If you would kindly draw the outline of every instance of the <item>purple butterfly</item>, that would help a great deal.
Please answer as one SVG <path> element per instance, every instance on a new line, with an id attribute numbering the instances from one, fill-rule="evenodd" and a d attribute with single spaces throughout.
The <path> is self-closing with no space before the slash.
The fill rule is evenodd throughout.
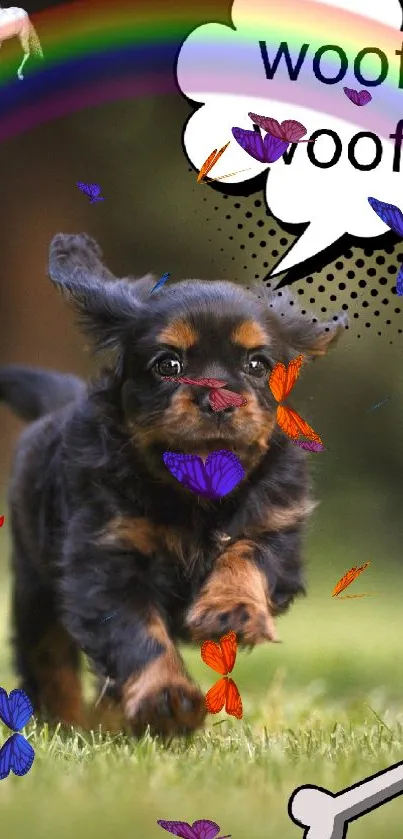
<path id="1" fill-rule="evenodd" d="M 368 91 L 364 90 L 359 91 L 345 87 L 343 89 L 345 94 L 351 102 L 357 106 L 363 106 L 369 103 L 372 99 L 372 95 Z"/>
<path id="2" fill-rule="evenodd" d="M 313 440 L 306 440 L 308 441 L 300 440 L 293 440 L 294 444 L 305 450 L 313 452 L 320 452 L 325 451 L 324 445 Z"/>
<path id="3" fill-rule="evenodd" d="M 220 830 L 220 826 L 209 820 L 203 819 L 195 821 L 191 826 L 189 823 L 180 821 L 173 821 L 157 820 L 157 822 L 162 828 L 183 839 L 214 839 Z M 230 839 L 231 835 L 220 837 L 217 839 Z"/>
<path id="4" fill-rule="evenodd" d="M 374 211 L 389 228 L 397 235 L 403 239 L 403 214 L 399 207 L 379 200 L 372 197 L 368 197 L 368 201 L 371 207 Z M 399 272 L 396 283 L 396 291 L 398 296 L 403 296 L 403 266 L 401 266 Z"/>
<path id="5" fill-rule="evenodd" d="M 78 188 L 86 195 L 90 198 L 90 203 L 94 203 L 97 201 L 102 201 L 106 199 L 99 195 L 101 188 L 98 184 L 86 184 L 82 182 L 77 182 Z"/>
<path id="6" fill-rule="evenodd" d="M 233 136 L 240 146 L 252 157 L 262 163 L 274 163 L 282 156 L 287 149 L 290 143 L 268 133 L 264 138 L 257 131 L 234 127 L 232 131 Z"/>
<path id="7" fill-rule="evenodd" d="M 173 476 L 188 489 L 199 495 L 212 500 L 216 500 L 229 494 L 244 478 L 245 472 L 237 456 L 228 450 L 221 450 L 209 454 L 204 464 L 201 456 L 190 454 L 180 454 L 169 452 L 163 453 L 163 461 Z"/>

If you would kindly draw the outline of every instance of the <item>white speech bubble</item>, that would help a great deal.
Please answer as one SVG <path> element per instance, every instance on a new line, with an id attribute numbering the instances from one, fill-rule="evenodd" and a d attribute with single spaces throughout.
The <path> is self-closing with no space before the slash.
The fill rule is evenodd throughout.
<path id="1" fill-rule="evenodd" d="M 336 152 L 335 140 L 329 135 L 320 135 L 314 144 L 299 143 L 289 164 L 282 158 L 270 166 L 266 186 L 266 201 L 273 215 L 281 221 L 292 223 L 310 223 L 306 230 L 276 267 L 272 274 L 287 270 L 322 251 L 346 233 L 359 237 L 377 237 L 388 229 L 367 203 L 368 195 L 396 205 L 402 204 L 403 181 L 400 163 L 396 161 L 402 139 L 390 139 L 403 119 L 402 58 L 395 53 L 402 49 L 402 11 L 398 0 L 384 0 L 375 3 L 365 0 L 291 0 L 234 0 L 232 11 L 233 26 L 213 23 L 200 26 L 185 40 L 178 57 L 177 78 L 180 89 L 190 99 L 203 105 L 190 117 L 184 133 L 184 148 L 191 162 L 198 170 L 213 148 L 221 148 L 230 138 L 230 145 L 209 176 L 215 178 L 250 167 L 221 183 L 243 183 L 269 168 L 250 157 L 232 137 L 231 127 L 254 128 L 248 112 L 273 117 L 279 121 L 295 118 L 307 128 L 307 138 L 317 130 L 334 131 L 340 139 L 342 150 L 338 162 L 328 168 L 321 168 L 311 162 L 308 155 L 313 153 L 317 162 L 328 163 Z M 325 84 L 314 75 L 313 61 L 318 49 L 329 44 L 342 48 L 348 59 L 348 70 L 337 84 Z M 354 60 L 360 51 L 368 48 L 380 50 L 387 57 L 388 71 L 385 81 L 373 87 L 360 83 L 354 75 Z M 281 42 L 285 41 L 294 67 L 304 43 L 309 45 L 296 80 L 292 82 L 283 54 L 272 79 L 267 79 L 260 41 L 265 43 L 267 56 L 272 67 Z M 342 64 L 338 52 L 329 50 L 322 55 L 319 66 L 322 77 L 335 78 Z M 363 77 L 370 81 L 379 77 L 383 59 L 366 54 L 358 66 Z M 373 99 L 367 106 L 357 107 L 344 95 L 343 86 L 371 91 Z M 369 171 L 354 168 L 349 159 L 349 145 L 359 167 L 376 162 L 376 151 L 382 155 L 379 163 Z M 379 147 L 371 136 L 353 139 L 359 132 L 370 132 L 378 138 Z"/>

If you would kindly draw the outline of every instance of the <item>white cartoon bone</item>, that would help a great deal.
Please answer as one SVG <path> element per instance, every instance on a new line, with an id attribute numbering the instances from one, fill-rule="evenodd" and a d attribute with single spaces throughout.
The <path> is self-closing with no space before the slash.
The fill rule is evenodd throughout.
<path id="1" fill-rule="evenodd" d="M 357 784 L 338 793 L 334 794 L 322 788 L 311 785 L 302 786 L 294 790 L 289 800 L 288 808 L 291 819 L 300 826 L 305 828 L 304 839 L 345 839 L 349 822 L 380 806 L 395 797 L 403 793 L 403 761 L 377 774 L 365 779 Z"/>

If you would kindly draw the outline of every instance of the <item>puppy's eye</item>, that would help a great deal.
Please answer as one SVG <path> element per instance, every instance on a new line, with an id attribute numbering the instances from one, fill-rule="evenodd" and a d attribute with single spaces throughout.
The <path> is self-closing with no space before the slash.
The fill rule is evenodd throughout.
<path id="1" fill-rule="evenodd" d="M 158 360 L 154 366 L 154 368 L 159 375 L 164 377 L 179 376 L 181 375 L 183 368 L 181 363 L 177 357 L 172 355 L 166 355 Z"/>
<path id="2" fill-rule="evenodd" d="M 250 356 L 247 361 L 245 367 L 248 374 L 255 377 L 262 377 L 266 375 L 269 369 L 269 365 L 267 361 L 263 356 L 255 354 Z"/>

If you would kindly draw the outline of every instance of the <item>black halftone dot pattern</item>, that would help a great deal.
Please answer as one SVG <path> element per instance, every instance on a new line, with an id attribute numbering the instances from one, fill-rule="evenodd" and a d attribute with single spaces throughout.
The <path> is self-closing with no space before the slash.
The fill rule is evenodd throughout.
<path id="1" fill-rule="evenodd" d="M 403 242 L 375 249 L 369 246 L 348 248 L 344 253 L 318 273 L 293 283 L 292 290 L 305 316 L 311 314 L 306 310 L 312 308 L 329 319 L 344 311 L 348 316 L 350 329 L 359 338 L 368 328 L 393 343 L 393 338 L 402 333 L 403 325 L 403 307 L 395 305 L 398 300 L 395 286 L 397 273 L 403 260 Z M 256 280 L 264 278 L 270 268 L 279 263 L 297 237 L 285 233 L 278 222 L 267 214 L 263 201 L 252 196 L 241 199 L 222 194 L 220 198 L 224 207 L 227 229 L 223 224 L 223 231 L 233 243 L 233 247 L 245 251 L 243 269 L 248 274 L 240 279 L 244 283 L 252 278 Z M 282 274 L 266 281 L 266 287 L 275 289 L 283 278 Z M 268 254 L 270 261 L 259 261 Z"/>
<path id="2" fill-rule="evenodd" d="M 334 262 L 330 263 L 321 271 L 293 283 L 291 287 L 304 316 L 311 316 L 310 309 L 330 319 L 335 318 L 337 314 L 345 312 L 349 319 L 349 329 L 358 338 L 369 329 L 392 343 L 396 336 L 403 333 L 403 299 L 399 307 L 400 298 L 396 294 L 395 284 L 400 266 L 403 261 L 403 241 L 395 245 L 358 247 L 350 246 Z M 209 223 L 213 223 L 217 231 L 219 223 L 225 242 L 223 251 L 225 255 L 224 272 L 230 261 L 235 261 L 234 252 L 243 252 L 242 275 L 227 277 L 248 286 L 252 278 L 256 281 L 261 280 L 280 262 L 298 237 L 283 230 L 279 222 L 267 213 L 264 200 L 254 195 L 242 198 L 216 192 L 204 186 L 208 194 L 202 197 L 208 208 Z M 280 274 L 266 281 L 266 287 L 275 289 L 285 276 Z"/>

